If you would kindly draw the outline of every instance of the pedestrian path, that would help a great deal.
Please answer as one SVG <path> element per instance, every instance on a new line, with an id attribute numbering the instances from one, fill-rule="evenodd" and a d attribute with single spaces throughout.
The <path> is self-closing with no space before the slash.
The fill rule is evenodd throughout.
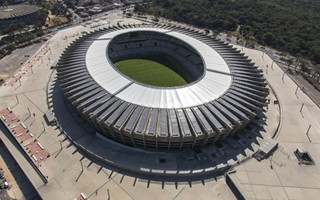
<path id="1" fill-rule="evenodd" d="M 24 149 L 28 156 L 30 156 L 35 164 L 39 167 L 41 162 L 42 162 L 51 155 L 48 152 L 40 143 L 29 130 L 24 123 L 20 121 L 19 117 L 9 108 L 5 108 L 0 110 L 1 121 L 3 122 L 3 123 L 8 129 L 12 135 L 15 139 L 21 146 Z"/>

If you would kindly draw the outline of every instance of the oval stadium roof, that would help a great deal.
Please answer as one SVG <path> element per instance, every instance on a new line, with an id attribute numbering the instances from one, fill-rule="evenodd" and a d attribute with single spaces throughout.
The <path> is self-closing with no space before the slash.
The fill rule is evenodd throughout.
<path id="1" fill-rule="evenodd" d="M 213 49 L 204 43 L 187 35 L 177 32 L 164 29 L 148 28 L 133 28 L 129 29 L 119 30 L 104 34 L 91 44 L 86 54 L 86 63 L 87 69 L 92 78 L 103 88 L 111 94 L 130 103 L 155 108 L 183 108 L 195 106 L 210 102 L 222 96 L 230 87 L 232 78 L 228 66 L 222 57 Z M 174 88 L 157 88 L 139 84 L 125 77 L 115 69 L 113 65 L 108 59 L 105 53 L 110 42 L 114 37 L 120 34 L 132 32 L 135 31 L 150 31 L 161 32 L 167 35 L 178 38 L 192 46 L 201 55 L 207 70 L 201 80 L 193 84 L 182 87 Z"/>
<path id="2" fill-rule="evenodd" d="M 95 127 L 97 131 L 108 138 L 131 146 L 172 149 L 195 148 L 214 143 L 237 133 L 249 123 L 262 109 L 265 104 L 268 93 L 267 84 L 260 69 L 238 50 L 227 44 L 218 40 L 187 28 L 164 24 L 156 24 L 152 25 L 128 25 L 108 27 L 85 35 L 76 40 L 65 50 L 58 63 L 57 70 L 59 84 L 65 96 L 77 111 Z M 171 48 L 177 51 L 189 50 L 184 46 L 174 47 L 170 38 L 175 38 L 194 49 L 193 53 L 201 57 L 204 68 L 203 76 L 187 85 L 169 88 L 153 87 L 138 83 L 124 76 L 115 69 L 111 61 L 109 48 L 113 39 L 119 35 L 138 31 L 152 33 L 160 33 L 166 35 L 161 40 L 152 38 L 163 45 L 164 51 L 173 52 Z M 113 52 L 118 55 L 123 55 L 129 52 L 141 52 L 144 47 L 146 51 L 156 48 L 153 42 L 139 39 L 136 44 L 134 38 L 129 45 L 116 43 L 118 49 Z M 192 62 L 191 55 L 176 54 L 191 62 L 188 66 L 195 66 Z M 143 45 L 139 46 L 140 41 L 146 41 Z"/>

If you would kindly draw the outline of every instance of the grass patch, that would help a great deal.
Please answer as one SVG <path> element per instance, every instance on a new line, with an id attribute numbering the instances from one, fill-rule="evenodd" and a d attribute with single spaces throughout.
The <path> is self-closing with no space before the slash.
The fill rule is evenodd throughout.
<path id="1" fill-rule="evenodd" d="M 117 62 L 115 64 L 120 71 L 127 76 L 138 82 L 149 85 L 161 87 L 170 87 L 179 86 L 187 84 L 187 81 L 169 66 L 174 64 L 169 60 L 164 57 L 151 57 L 153 58 L 137 59 L 129 59 Z"/>

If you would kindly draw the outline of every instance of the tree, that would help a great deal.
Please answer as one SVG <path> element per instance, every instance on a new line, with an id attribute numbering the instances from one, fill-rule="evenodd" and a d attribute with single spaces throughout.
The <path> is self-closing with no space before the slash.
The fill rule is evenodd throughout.
<path id="1" fill-rule="evenodd" d="M 294 71 L 297 72 L 297 67 L 300 65 L 302 58 L 298 57 L 296 60 L 296 65 L 295 63 Z"/>
<path id="2" fill-rule="evenodd" d="M 299 59 L 300 69 L 299 73 L 302 69 L 307 67 L 307 63 L 308 63 L 305 59 L 301 58 Z"/>
<path id="3" fill-rule="evenodd" d="M 287 61 L 288 68 L 290 68 L 290 67 L 294 62 L 294 58 L 290 57 Z"/>
<path id="4" fill-rule="evenodd" d="M 125 15 L 129 18 L 130 18 L 134 15 L 130 12 L 129 12 Z"/>
<path id="5" fill-rule="evenodd" d="M 315 70 L 317 73 L 317 83 L 319 83 L 320 77 L 320 64 L 316 64 L 316 70 Z"/>
<path id="6" fill-rule="evenodd" d="M 264 36 L 264 40 L 265 44 L 269 46 L 273 46 L 275 44 L 275 40 L 274 36 L 271 32 L 267 32 Z"/>
<path id="7" fill-rule="evenodd" d="M 246 46 L 248 46 L 250 48 L 255 48 L 256 42 L 256 38 L 253 36 L 249 36 L 248 40 L 246 44 Z"/>
<path id="8" fill-rule="evenodd" d="M 308 66 L 306 65 L 301 65 L 301 71 L 308 74 L 310 73 L 310 70 Z"/>
<path id="9" fill-rule="evenodd" d="M 253 47 L 255 42 L 263 45 L 267 45 L 282 51 L 287 52 L 294 56 L 299 56 L 310 59 L 316 63 L 320 63 L 320 27 L 318 23 L 320 20 L 320 1 L 304 1 L 298 0 L 294 1 L 284 0 L 247 0 L 243 1 L 225 0 L 199 0 L 195 1 L 189 0 L 154 0 L 148 4 L 136 6 L 135 11 L 141 13 L 153 14 L 155 16 L 159 16 L 209 29 L 214 29 L 218 31 L 236 31 L 238 26 L 240 26 L 240 33 L 247 41 L 252 35 L 256 40 L 248 43 Z"/>
<path id="10" fill-rule="evenodd" d="M 12 51 L 16 49 L 16 45 L 12 43 L 10 44 L 8 44 L 5 48 L 6 51 L 7 49 L 7 53 L 11 53 Z"/>

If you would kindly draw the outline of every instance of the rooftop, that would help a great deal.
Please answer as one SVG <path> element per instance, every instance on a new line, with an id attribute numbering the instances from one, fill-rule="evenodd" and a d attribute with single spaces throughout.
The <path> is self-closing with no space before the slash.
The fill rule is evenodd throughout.
<path id="1" fill-rule="evenodd" d="M 32 5 L 20 4 L 19 5 L 1 6 L 0 9 L 0 20 L 8 19 L 11 18 L 19 16 L 22 16 L 37 12 L 40 8 L 36 6 Z"/>

